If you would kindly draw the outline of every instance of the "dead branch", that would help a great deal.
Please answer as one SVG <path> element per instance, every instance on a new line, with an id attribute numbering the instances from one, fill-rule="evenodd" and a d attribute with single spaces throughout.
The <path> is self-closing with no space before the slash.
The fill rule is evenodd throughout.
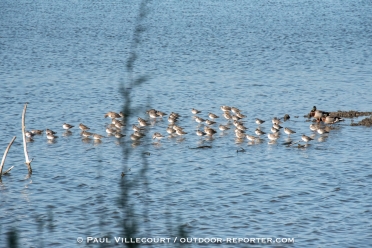
<path id="1" fill-rule="evenodd" d="M 25 133 L 25 116 L 27 107 L 27 103 L 26 103 L 23 110 L 22 119 L 22 130 L 23 142 L 24 148 L 25 160 L 26 160 L 25 162 L 28 168 L 29 173 L 32 173 L 32 169 L 31 166 L 32 158 L 30 161 L 27 150 L 27 145 Z"/>
<path id="2" fill-rule="evenodd" d="M 4 153 L 0 166 L 0 178 L 1 176 L 2 175 L 8 173 L 12 168 L 12 167 L 6 171 L 7 172 L 2 173 L 3 167 L 4 166 L 7 154 L 11 146 L 16 138 L 16 136 L 14 136 L 10 143 L 8 145 Z"/>
<path id="3" fill-rule="evenodd" d="M 15 166 L 12 166 L 2 174 L 4 175 L 10 172 L 14 167 Z"/>

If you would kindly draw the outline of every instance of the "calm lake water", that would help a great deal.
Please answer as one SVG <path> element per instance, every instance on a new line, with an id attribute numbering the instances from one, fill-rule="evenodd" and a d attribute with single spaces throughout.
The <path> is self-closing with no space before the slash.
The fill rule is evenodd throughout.
<path id="1" fill-rule="evenodd" d="M 222 116 L 221 105 L 237 106 L 246 116 L 247 133 L 254 135 L 256 117 L 267 121 L 262 126 L 263 131 L 270 132 L 272 118 L 289 114 L 292 118 L 281 125 L 297 131 L 290 138 L 294 141 L 300 140 L 302 134 L 311 135 L 310 122 L 304 117 L 314 105 L 325 111 L 349 110 L 372 111 L 372 1 L 288 1 L 171 1 L 152 1 L 147 6 L 147 14 L 140 24 L 144 29 L 134 50 L 138 56 L 133 67 L 134 77 L 147 76 L 146 82 L 133 88 L 128 85 L 127 63 L 139 12 L 139 1 L 82 1 L 2 0 L 0 4 L 0 99 L 1 155 L 13 136 L 18 136 L 8 155 L 4 169 L 14 166 L 10 174 L 3 177 L 0 186 L 0 247 L 8 247 L 9 232 L 16 230 L 19 247 L 99 247 L 99 244 L 87 244 L 87 237 L 107 237 L 111 242 L 101 246 L 116 247 L 114 237 L 123 237 L 123 219 L 129 216 L 128 209 L 133 209 L 139 230 L 132 238 L 170 238 L 170 244 L 154 244 L 153 247 L 173 247 L 174 238 L 222 238 L 224 247 L 246 247 L 250 244 L 227 243 L 229 238 L 263 238 L 282 241 L 261 246 L 280 247 L 372 247 L 372 155 L 371 128 L 350 126 L 351 121 L 359 122 L 362 118 L 341 122 L 324 138 L 317 133 L 306 149 L 283 146 L 288 138 L 284 133 L 275 144 L 268 144 L 267 135 L 257 144 L 235 140 L 233 128 L 224 133 L 218 132 L 213 139 L 199 138 L 195 133 L 199 127 L 192 117 L 191 108 L 202 110 L 199 116 L 205 119 L 210 111 L 219 115 L 218 124 L 228 123 Z M 103 115 L 109 111 L 122 111 L 124 100 L 120 90 L 121 85 L 131 91 L 133 114 L 125 128 L 127 136 L 119 141 L 114 137 L 103 138 L 101 143 L 81 139 L 78 123 L 88 124 L 92 132 L 106 135 L 105 126 L 111 121 Z M 167 118 L 159 119 L 147 128 L 147 136 L 138 144 L 130 141 L 131 125 L 137 123 L 137 117 L 149 119 L 145 112 L 149 108 L 181 114 L 178 124 L 188 133 L 182 137 L 164 138 L 158 143 L 150 139 L 155 131 L 166 136 Z M 48 142 L 45 134 L 34 138 L 28 145 L 33 171 L 29 178 L 24 162 L 21 128 L 21 115 L 25 102 L 29 103 L 26 116 L 26 129 L 53 129 L 59 137 L 56 142 Z M 128 195 L 129 207 L 124 210 L 119 204 L 122 180 L 133 182 Z M 65 122 L 75 125 L 70 136 L 66 136 L 61 126 Z M 208 149 L 189 149 L 203 145 L 212 146 Z M 285 244 L 286 239 L 294 239 L 294 244 Z M 76 242 L 78 237 L 83 237 L 83 243 Z M 198 246 L 197 241 L 186 246 Z M 216 245 L 204 244 L 208 248 Z"/>

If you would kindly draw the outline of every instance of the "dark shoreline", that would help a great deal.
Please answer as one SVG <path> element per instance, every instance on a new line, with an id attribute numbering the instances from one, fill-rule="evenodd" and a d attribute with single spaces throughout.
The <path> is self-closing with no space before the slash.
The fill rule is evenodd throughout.
<path id="1" fill-rule="evenodd" d="M 329 112 L 329 116 L 334 117 L 350 118 L 354 118 L 364 116 L 370 116 L 366 118 L 365 118 L 357 123 L 352 122 L 351 125 L 352 126 L 365 126 L 369 127 L 372 126 L 372 112 L 361 112 L 352 110 L 348 111 L 344 111 L 338 110 L 340 111 L 333 112 Z M 310 119 L 311 117 L 309 112 L 308 114 L 303 117 Z"/>

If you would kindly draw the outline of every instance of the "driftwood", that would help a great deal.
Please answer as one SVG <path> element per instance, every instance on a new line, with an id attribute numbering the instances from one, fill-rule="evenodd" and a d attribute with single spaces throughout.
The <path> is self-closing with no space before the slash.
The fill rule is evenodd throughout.
<path id="1" fill-rule="evenodd" d="M 247 151 L 243 148 L 240 148 L 240 150 L 236 150 L 237 153 L 241 152 L 245 152 Z"/>
<path id="2" fill-rule="evenodd" d="M 8 144 L 7 148 L 4 153 L 0 166 L 0 179 L 1 177 L 1 176 L 8 173 L 13 167 L 13 166 L 3 173 L 2 174 L 3 166 L 4 166 L 7 154 L 11 146 L 16 138 L 16 137 L 15 135 L 9 144 Z"/>
<path id="3" fill-rule="evenodd" d="M 188 149 L 199 149 L 212 148 L 212 146 L 204 145 L 202 146 L 201 146 L 190 148 Z"/>
<path id="4" fill-rule="evenodd" d="M 27 145 L 25 133 L 25 116 L 27 107 L 27 103 L 26 103 L 23 110 L 22 119 L 22 129 L 23 143 L 24 147 L 25 161 L 26 159 L 25 164 L 27 165 L 29 173 L 31 174 L 32 172 L 31 163 L 33 159 L 30 160 L 28 154 L 27 149 Z"/>

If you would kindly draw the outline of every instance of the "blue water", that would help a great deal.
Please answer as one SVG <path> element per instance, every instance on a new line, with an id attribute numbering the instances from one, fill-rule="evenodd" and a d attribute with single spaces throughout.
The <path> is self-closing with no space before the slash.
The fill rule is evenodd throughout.
<path id="1" fill-rule="evenodd" d="M 300 149 L 283 145 L 289 138 L 283 133 L 275 144 L 268 144 L 267 135 L 257 144 L 236 140 L 232 129 L 222 134 L 219 130 L 212 140 L 195 136 L 196 128 L 203 129 L 192 119 L 191 108 L 202 110 L 201 117 L 206 118 L 209 111 L 219 115 L 218 124 L 228 122 L 222 118 L 221 105 L 237 106 L 246 116 L 247 133 L 254 134 L 256 117 L 267 121 L 261 127 L 270 133 L 271 119 L 289 114 L 292 118 L 281 125 L 297 131 L 290 139 L 299 141 L 302 134 L 311 135 L 310 122 L 304 117 L 314 105 L 325 111 L 349 110 L 372 111 L 372 59 L 372 5 L 370 1 L 153 1 L 147 5 L 147 14 L 140 23 L 145 29 L 140 35 L 140 42 L 133 48 L 133 36 L 139 9 L 139 1 L 5 1 L 0 1 L 0 124 L 2 128 L 0 151 L 4 151 L 13 136 L 18 136 L 7 157 L 4 170 L 14 165 L 10 175 L 3 176 L 0 186 L 0 247 L 7 247 L 8 232 L 16 230 L 20 247 L 99 247 L 94 244 L 86 244 L 87 237 L 108 237 L 114 247 L 114 237 L 125 237 L 122 230 L 123 220 L 128 214 L 118 203 L 121 179 L 134 182 L 128 197 L 140 228 L 134 237 L 180 238 L 178 231 L 180 227 L 192 238 L 224 238 L 223 247 L 248 246 L 225 242 L 229 238 L 294 238 L 294 244 L 270 243 L 274 247 L 368 247 L 372 246 L 371 195 L 372 180 L 371 128 L 350 126 L 351 121 L 359 122 L 363 117 L 339 123 L 324 140 L 316 133 L 308 148 Z M 131 92 L 133 115 L 128 121 L 127 136 L 120 141 L 113 137 L 104 138 L 101 143 L 82 140 L 77 125 L 84 122 L 94 132 L 106 135 L 105 127 L 110 121 L 103 116 L 108 111 L 121 111 L 124 103 L 120 89 L 122 85 Z M 164 138 L 158 143 L 151 139 L 152 133 L 159 132 L 166 136 L 167 119 L 153 121 L 144 140 L 138 144 L 129 139 L 131 125 L 137 123 L 137 117 L 148 118 L 144 112 L 149 108 L 180 113 L 179 125 L 188 133 L 184 137 Z M 59 137 L 56 142 L 48 142 L 45 133 L 27 144 L 34 172 L 28 177 L 24 159 L 21 132 L 21 115 L 25 101 L 29 103 L 26 116 L 26 129 L 54 129 Z M 143 84 L 131 88 L 126 64 L 131 50 L 137 54 L 133 69 L 133 77 L 147 76 Z M 70 136 L 64 136 L 63 122 L 75 125 Z M 211 149 L 188 149 L 207 144 Z M 146 173 L 141 175 L 144 161 L 148 161 Z M 153 247 L 173 247 L 172 244 L 157 244 Z M 84 239 L 82 244 L 77 243 L 78 236 Z M 128 155 L 122 152 L 126 149 L 132 152 Z"/>

